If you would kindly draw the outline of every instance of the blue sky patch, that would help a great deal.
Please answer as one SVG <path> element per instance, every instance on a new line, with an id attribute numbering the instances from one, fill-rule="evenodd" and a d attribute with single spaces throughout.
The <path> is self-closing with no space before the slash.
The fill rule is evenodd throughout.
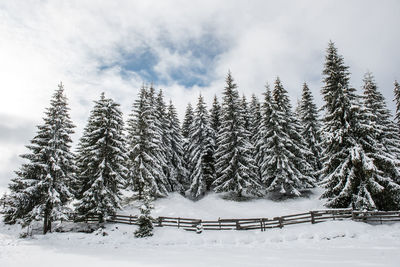
<path id="1" fill-rule="evenodd" d="M 221 41 L 211 34 L 207 34 L 197 39 L 192 39 L 179 43 L 174 43 L 166 38 L 159 39 L 162 46 L 168 50 L 172 54 L 176 53 L 188 58 L 188 64 L 182 66 L 176 67 L 171 66 L 166 72 L 161 75 L 156 72 L 154 68 L 161 59 L 156 52 L 149 47 L 142 48 L 132 52 L 121 51 L 121 60 L 112 64 L 100 66 L 99 70 L 102 71 L 118 65 L 121 69 L 120 73 L 123 78 L 129 78 L 129 74 L 133 72 L 139 75 L 145 83 L 166 84 L 174 82 L 186 87 L 191 87 L 196 85 L 202 87 L 208 86 L 213 79 L 215 63 L 219 55 L 223 52 L 224 48 Z M 168 79 L 160 77 L 170 77 Z"/>

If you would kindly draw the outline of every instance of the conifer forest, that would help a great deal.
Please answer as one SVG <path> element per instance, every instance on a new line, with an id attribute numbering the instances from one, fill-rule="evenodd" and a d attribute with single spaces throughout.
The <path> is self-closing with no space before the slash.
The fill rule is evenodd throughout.
<path id="1" fill-rule="evenodd" d="M 176 192 L 193 201 L 201 199 L 210 192 L 223 193 L 232 200 L 241 201 L 252 198 L 299 199 L 306 196 L 311 188 L 323 187 L 322 197 L 327 208 L 352 208 L 356 210 L 400 210 L 400 86 L 396 80 L 393 89 L 397 108 L 393 118 L 371 72 L 366 73 L 362 82 L 362 91 L 350 86 L 350 70 L 333 42 L 329 42 L 322 71 L 323 87 L 319 89 L 324 102 L 322 107 L 317 107 L 308 84 L 299 85 L 303 95 L 296 107 L 292 105 L 284 82 L 277 76 L 273 85 L 266 84 L 263 95 L 242 95 L 232 72 L 227 73 L 222 96 L 215 96 L 209 106 L 200 94 L 197 103 L 188 103 L 182 124 L 173 103 L 164 99 L 163 91 L 144 84 L 133 102 L 128 121 L 124 122 L 120 105 L 103 93 L 93 103 L 87 123 L 76 149 L 72 149 L 72 136 L 75 127 L 70 118 L 67 93 L 62 82 L 58 85 L 45 111 L 42 124 L 38 125 L 36 134 L 26 146 L 29 152 L 21 156 L 25 160 L 9 183 L 9 193 L 1 198 L 5 223 L 28 225 L 34 221 L 43 221 L 43 232 L 52 231 L 52 222 L 67 219 L 72 212 L 81 220 L 93 215 L 98 215 L 101 223 L 121 209 L 122 189 L 129 192 L 144 203 L 141 209 L 141 230 L 134 234 L 141 237 L 151 235 L 152 224 L 149 220 L 152 201 Z"/>

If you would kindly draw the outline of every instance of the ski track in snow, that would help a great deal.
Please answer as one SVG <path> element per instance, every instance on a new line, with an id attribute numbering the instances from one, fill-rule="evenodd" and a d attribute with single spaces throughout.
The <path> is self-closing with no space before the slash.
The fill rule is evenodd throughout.
<path id="1" fill-rule="evenodd" d="M 313 225 L 307 224 L 287 226 L 282 229 L 271 229 L 264 232 L 258 231 L 204 231 L 200 234 L 173 228 L 155 228 L 154 237 L 142 239 L 133 238 L 136 226 L 117 224 L 108 224 L 104 230 L 109 235 L 103 236 L 101 230 L 91 234 L 77 233 L 52 233 L 45 235 L 35 235 L 30 238 L 23 239 L 17 238 L 21 229 L 17 226 L 10 226 L 0 222 L 0 267 L 18 267 L 22 266 L 39 267 L 55 266 L 59 267 L 84 266 L 109 267 L 116 266 L 231 266 L 360 266 L 399 266 L 400 258 L 400 223 L 389 225 L 372 225 L 350 221 L 332 221 Z M 237 202 L 222 200 L 214 193 L 197 202 L 192 202 L 174 194 L 156 202 L 153 216 L 177 216 L 210 219 L 221 217 L 271 217 L 323 208 L 322 202 L 318 200 L 319 190 L 311 198 L 274 202 L 267 200 L 255 200 L 248 202 Z M 123 211 L 128 214 L 137 214 L 133 205 Z"/>

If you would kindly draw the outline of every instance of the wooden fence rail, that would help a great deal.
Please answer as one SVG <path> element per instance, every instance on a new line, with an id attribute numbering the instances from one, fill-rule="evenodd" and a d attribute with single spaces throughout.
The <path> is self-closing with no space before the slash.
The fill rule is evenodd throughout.
<path id="1" fill-rule="evenodd" d="M 173 217 L 157 217 L 153 222 L 156 227 L 175 227 L 184 229 L 190 231 L 196 231 L 199 226 L 204 230 L 258 230 L 265 231 L 272 228 L 282 228 L 288 225 L 307 223 L 313 224 L 333 220 L 350 220 L 372 223 L 400 222 L 400 211 L 354 211 L 351 209 L 331 209 L 329 210 L 318 210 L 302 213 L 270 218 L 251 218 L 231 219 L 205 220 L 189 218 Z M 117 223 L 137 225 L 138 216 L 126 215 L 120 215 L 116 214 L 105 221 L 112 223 Z M 89 223 L 94 223 L 98 222 L 98 217 L 94 216 L 89 216 L 86 221 Z"/>

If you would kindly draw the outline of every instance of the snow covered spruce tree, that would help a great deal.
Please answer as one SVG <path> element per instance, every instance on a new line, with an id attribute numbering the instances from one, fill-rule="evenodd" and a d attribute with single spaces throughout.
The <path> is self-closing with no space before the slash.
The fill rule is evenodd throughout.
<path id="1" fill-rule="evenodd" d="M 265 86 L 264 99 L 263 104 L 262 102 L 260 113 L 261 111 L 261 120 L 259 124 L 257 133 L 254 137 L 255 150 L 254 151 L 255 155 L 256 165 L 258 169 L 260 182 L 263 182 L 262 174 L 266 171 L 263 166 L 266 147 L 265 144 L 265 136 L 270 126 L 269 124 L 272 111 L 272 97 L 270 88 L 268 82 Z"/>
<path id="2" fill-rule="evenodd" d="M 230 72 L 229 72 L 226 79 L 226 86 L 223 93 L 222 113 L 221 122 L 221 128 L 218 134 L 218 148 L 215 155 L 217 179 L 213 183 L 216 192 L 229 192 L 234 193 L 238 198 L 242 197 L 243 193 L 258 194 L 261 187 L 257 180 L 257 176 L 255 172 L 256 168 L 252 153 L 253 148 L 244 129 L 244 123 L 241 111 L 241 106 L 236 84 L 235 84 Z"/>
<path id="3" fill-rule="evenodd" d="M 252 94 L 251 100 L 249 108 L 250 119 L 249 120 L 249 126 L 250 138 L 251 142 L 255 145 L 256 144 L 255 140 L 258 134 L 261 122 L 262 122 L 261 107 L 260 101 L 259 100 L 256 95 Z"/>
<path id="4" fill-rule="evenodd" d="M 78 201 L 75 206 L 79 219 L 84 219 L 91 215 L 97 215 L 101 224 L 109 216 L 114 215 L 120 206 L 120 188 L 124 186 L 127 182 L 127 169 L 125 165 L 127 160 L 126 141 L 123 132 L 123 122 L 122 113 L 119 108 L 119 104 L 115 103 L 112 99 L 108 98 L 102 93 L 99 100 L 96 101 L 89 118 L 82 137 L 78 146 L 77 160 L 76 161 L 78 169 L 77 176 L 77 184 L 80 191 L 77 195 Z"/>
<path id="5" fill-rule="evenodd" d="M 247 100 L 245 96 L 246 95 L 243 95 L 240 104 L 241 104 L 241 108 L 243 120 L 244 124 L 243 122 L 244 129 L 247 131 L 248 135 L 250 131 L 250 120 L 251 116 L 249 112 L 249 109 Z"/>
<path id="6" fill-rule="evenodd" d="M 158 197 L 162 197 L 167 195 L 169 185 L 166 177 L 163 171 L 164 157 L 161 149 L 162 145 L 159 131 L 157 130 L 155 114 L 153 106 L 155 102 L 154 94 L 154 90 L 149 90 L 142 86 L 138 98 L 133 105 L 133 110 L 127 124 L 128 159 L 129 173 L 129 178 L 134 191 L 137 192 L 140 199 L 143 197 L 144 186 L 148 186 L 151 196 Z"/>
<path id="7" fill-rule="evenodd" d="M 322 151 L 321 144 L 321 138 L 320 134 L 321 124 L 319 118 L 318 111 L 313 99 L 311 92 L 306 83 L 303 84 L 302 97 L 299 103 L 299 109 L 298 113 L 300 121 L 303 127 L 301 134 L 302 135 L 307 146 L 312 152 L 307 159 L 315 171 L 319 171 L 322 167 L 322 164 L 320 160 Z"/>
<path id="8" fill-rule="evenodd" d="M 250 116 L 249 131 L 250 137 L 250 141 L 253 147 L 254 147 L 253 152 L 253 157 L 255 160 L 257 178 L 260 182 L 261 180 L 261 170 L 258 159 L 257 158 L 259 154 L 258 151 L 259 147 L 257 145 L 258 141 L 260 137 L 260 131 L 262 122 L 261 105 L 259 100 L 253 93 L 252 98 L 250 104 L 249 110 Z"/>
<path id="9" fill-rule="evenodd" d="M 215 94 L 213 101 L 212 106 L 210 110 L 210 120 L 211 126 L 213 129 L 216 135 L 218 134 L 220 128 L 221 122 L 221 107 L 218 101 L 218 99 L 216 95 Z"/>
<path id="10" fill-rule="evenodd" d="M 396 172 L 391 161 L 392 157 L 384 159 L 385 155 L 389 155 L 382 150 L 382 144 L 378 141 L 376 127 L 372 126 L 373 115 L 367 103 L 364 108 L 360 103 L 360 98 L 355 93 L 355 89 L 349 87 L 349 76 L 348 67 L 344 65 L 343 57 L 338 54 L 334 43 L 330 42 L 328 47 L 323 74 L 325 85 L 322 90 L 325 103 L 324 107 L 325 111 L 323 131 L 325 135 L 323 139 L 324 145 L 323 158 L 324 162 L 322 172 L 324 179 L 322 183 L 326 190 L 321 197 L 327 199 L 326 207 L 343 208 L 352 207 L 358 209 L 388 209 L 384 202 L 394 204 L 395 200 L 386 199 L 382 201 L 381 197 L 391 195 L 385 193 L 388 188 L 395 190 L 396 186 L 388 176 L 388 172 Z M 388 171 L 384 170 L 381 166 L 390 167 Z M 371 93 L 369 84 L 369 89 L 367 94 Z"/>
<path id="11" fill-rule="evenodd" d="M 192 122 L 188 142 L 188 155 L 189 177 L 190 183 L 189 194 L 192 199 L 198 199 L 211 189 L 211 186 L 215 179 L 214 156 L 214 132 L 210 124 L 210 120 L 206 105 L 202 96 L 200 95 L 198 99 L 198 103 L 196 107 L 194 119 L 193 124 Z"/>
<path id="12" fill-rule="evenodd" d="M 291 107 L 287 92 L 283 87 L 278 77 L 275 82 L 275 86 L 272 95 L 268 87 L 265 96 L 265 102 L 263 106 L 263 119 L 258 146 L 260 155 L 257 157 L 260 163 L 262 181 L 267 191 L 272 193 L 278 197 L 286 197 L 301 196 L 301 191 L 314 186 L 314 178 L 312 175 L 312 168 L 307 162 L 305 157 L 311 153 L 307 148 L 298 130 L 299 128 L 297 119 L 291 110 Z"/>
<path id="13" fill-rule="evenodd" d="M 187 139 L 189 136 L 189 134 L 192 122 L 193 122 L 194 114 L 193 108 L 191 104 L 192 103 L 189 103 L 186 108 L 184 119 L 182 127 L 182 136 Z"/>
<path id="14" fill-rule="evenodd" d="M 395 119 L 396 119 L 399 130 L 400 132 L 400 84 L 396 81 L 394 83 L 394 93 L 395 97 L 394 99 L 396 106 L 396 110 Z"/>
<path id="15" fill-rule="evenodd" d="M 221 125 L 221 107 L 219 103 L 216 95 L 214 95 L 214 97 L 211 109 L 210 110 L 210 124 L 212 128 L 214 131 L 214 151 L 217 151 L 218 146 L 217 145 L 217 139 L 218 133 L 220 129 Z"/>
<path id="16" fill-rule="evenodd" d="M 149 237 L 153 235 L 153 225 L 152 221 L 153 219 L 151 216 L 151 210 L 154 208 L 152 203 L 153 199 L 149 190 L 147 186 L 145 186 L 143 190 L 143 197 L 141 201 L 142 203 L 140 207 L 139 206 L 140 214 L 138 218 L 137 223 L 139 227 L 135 232 L 134 234 L 136 238 L 140 238 Z"/>
<path id="17" fill-rule="evenodd" d="M 166 134 L 168 142 L 167 153 L 168 177 L 172 190 L 177 192 L 184 193 L 184 189 L 189 183 L 187 176 L 187 172 L 186 167 L 184 160 L 183 138 L 181 134 L 180 123 L 178 117 L 177 112 L 174 106 L 171 100 L 167 108 L 166 123 L 167 121 Z"/>
<path id="18" fill-rule="evenodd" d="M 367 189 L 370 191 L 368 198 L 367 207 L 382 210 L 398 210 L 400 207 L 400 171 L 399 173 L 400 139 L 398 129 L 393 121 L 391 121 L 391 116 L 390 112 L 386 106 L 385 100 L 383 96 L 379 91 L 372 74 L 369 71 L 364 77 L 363 93 L 365 110 L 363 113 L 366 117 L 369 127 L 367 129 L 371 136 L 364 136 L 365 140 L 364 146 L 368 156 L 372 159 L 376 169 L 369 180 L 365 181 Z"/>
<path id="19" fill-rule="evenodd" d="M 160 90 L 155 100 L 155 104 L 153 107 L 153 111 L 155 115 L 154 125 L 157 133 L 156 137 L 160 138 L 158 142 L 159 143 L 160 157 L 160 161 L 163 171 L 165 177 L 168 182 L 166 188 L 168 192 L 176 191 L 181 192 L 182 188 L 180 182 L 177 178 L 178 178 L 174 173 L 176 170 L 171 161 L 172 155 L 174 153 L 171 142 L 173 137 L 169 135 L 169 129 L 167 109 L 162 90 Z"/>
<path id="20" fill-rule="evenodd" d="M 11 194 L 7 196 L 4 220 L 7 223 L 20 223 L 25 226 L 30 224 L 33 221 L 43 220 L 43 232 L 44 234 L 51 230 L 53 221 L 68 219 L 68 213 L 70 210 L 66 206 L 72 195 L 70 187 L 74 180 L 74 156 L 70 150 L 71 142 L 71 136 L 74 126 L 70 118 L 68 106 L 62 83 L 61 82 L 51 99 L 50 106 L 46 111 L 43 124 L 38 127 L 37 135 L 31 140 L 31 144 L 27 146 L 30 152 L 20 156 L 27 161 L 16 173 L 16 177 L 12 181 L 9 186 Z"/>

